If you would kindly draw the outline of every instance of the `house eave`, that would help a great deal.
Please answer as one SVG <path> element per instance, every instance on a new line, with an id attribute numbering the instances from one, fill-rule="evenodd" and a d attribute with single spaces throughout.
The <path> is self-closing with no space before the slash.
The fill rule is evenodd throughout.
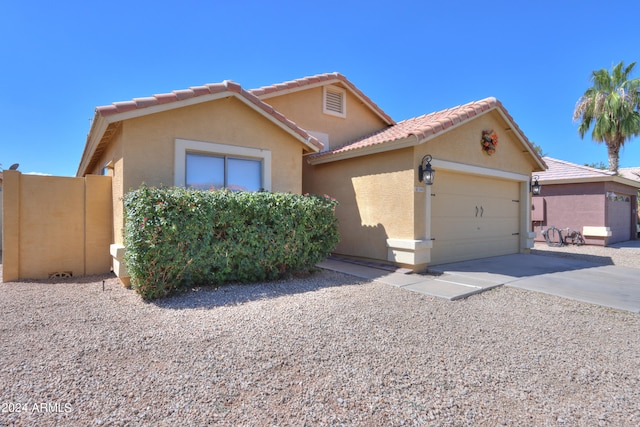
<path id="1" fill-rule="evenodd" d="M 522 132 L 513 121 L 510 117 L 508 117 L 505 113 L 502 108 L 494 107 L 495 111 L 496 109 L 500 115 L 511 127 L 504 131 L 510 131 L 515 134 L 517 138 L 535 161 L 539 169 L 534 169 L 535 172 L 539 172 L 544 171 L 548 169 L 548 167 L 544 161 L 538 153 L 536 153 L 531 144 L 524 137 Z M 514 131 L 513 127 L 517 127 Z M 486 112 L 492 111 L 491 109 Z"/>
<path id="2" fill-rule="evenodd" d="M 225 91 L 207 95 L 203 95 L 174 102 L 150 106 L 112 114 L 104 115 L 100 113 L 99 109 L 96 109 L 95 117 L 85 147 L 77 173 L 77 176 L 85 176 L 88 172 L 88 168 L 95 154 L 96 150 L 109 126 L 111 124 L 149 115 L 169 111 L 176 109 L 222 99 L 234 97 L 267 119 L 303 144 L 304 150 L 310 153 L 317 153 L 322 149 L 313 143 L 310 136 L 306 138 L 262 108 L 258 106 L 249 99 L 239 93 L 231 91 Z M 274 110 L 274 114 L 279 114 Z M 283 119 L 288 122 L 286 118 Z"/>
<path id="3" fill-rule="evenodd" d="M 381 153 L 394 150 L 423 144 L 431 140 L 466 124 L 470 121 L 481 117 L 496 110 L 509 127 L 505 129 L 515 134 L 518 140 L 534 160 L 537 167 L 532 170 L 536 172 L 547 170 L 547 166 L 537 153 L 533 149 L 522 134 L 520 130 L 514 122 L 504 112 L 498 105 L 478 113 L 469 119 L 460 121 L 443 130 L 435 131 L 426 135 L 411 133 L 407 137 L 391 141 L 384 142 L 369 146 L 357 148 L 351 150 L 339 151 L 339 148 L 333 153 L 322 154 L 317 156 L 312 156 L 308 158 L 308 162 L 312 165 L 320 164 L 368 155 Z"/>
<path id="4" fill-rule="evenodd" d="M 105 117 L 96 112 L 89 134 L 87 135 L 87 139 L 76 175 L 78 177 L 84 177 L 88 172 L 88 167 L 101 140 L 107 128 L 113 122 L 107 117 Z"/>
<path id="5" fill-rule="evenodd" d="M 417 139 L 413 136 L 364 147 L 318 156 L 311 156 L 306 159 L 310 165 L 317 165 L 369 155 L 383 153 L 399 149 L 411 147 L 417 145 Z"/>

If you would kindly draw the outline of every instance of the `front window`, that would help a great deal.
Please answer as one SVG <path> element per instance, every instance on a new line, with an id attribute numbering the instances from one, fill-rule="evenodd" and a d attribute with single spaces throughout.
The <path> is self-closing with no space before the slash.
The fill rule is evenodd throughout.
<path id="1" fill-rule="evenodd" d="M 238 146 L 209 142 L 180 139 L 175 139 L 174 185 L 208 190 L 213 189 L 227 188 L 233 191 L 271 191 L 271 154 L 270 150 L 242 146 Z"/>
<path id="2" fill-rule="evenodd" d="M 262 180 L 262 163 L 260 160 L 213 155 L 197 153 L 186 153 L 186 172 L 185 183 L 187 187 L 204 190 L 213 189 L 227 188 L 233 191 L 258 191 L 263 189 Z"/>

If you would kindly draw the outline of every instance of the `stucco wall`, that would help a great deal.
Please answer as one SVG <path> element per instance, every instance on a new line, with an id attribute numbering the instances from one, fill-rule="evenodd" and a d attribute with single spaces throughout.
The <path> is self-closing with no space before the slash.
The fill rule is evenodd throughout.
<path id="1" fill-rule="evenodd" d="M 283 95 L 263 100 L 272 106 L 305 130 L 322 132 L 329 135 L 329 146 L 333 148 L 384 128 L 388 125 L 357 98 L 347 91 L 346 104 L 346 117 L 344 118 L 323 113 L 323 87 L 318 87 Z"/>
<path id="2" fill-rule="evenodd" d="M 337 253 L 376 259 L 387 259 L 386 239 L 390 237 L 402 239 L 414 239 L 414 225 L 412 148 L 402 150 L 314 166 L 308 166 L 306 184 L 304 192 L 315 194 L 327 194 L 337 199 L 340 204 L 335 211 L 340 225 L 341 241 L 336 249 Z"/>
<path id="3" fill-rule="evenodd" d="M 24 175 L 15 171 L 5 171 L 4 175 L 3 272 L 3 281 L 13 281 L 21 279 L 39 279 L 46 278 L 55 273 L 68 273 L 74 276 L 106 273 L 110 271 L 109 245 L 112 241 L 111 224 L 111 181 L 110 177 L 92 176 L 77 178 Z"/>
<path id="4" fill-rule="evenodd" d="M 537 241 L 545 241 L 540 231 L 551 226 L 555 226 L 562 229 L 567 227 L 582 232 L 584 226 L 595 227 L 609 227 L 612 234 L 609 238 L 584 236 L 587 244 L 600 245 L 606 245 L 634 238 L 635 223 L 634 218 L 635 212 L 634 208 L 637 198 L 634 188 L 611 182 L 594 182 L 590 183 L 580 183 L 543 185 L 541 195 L 534 198 L 544 200 L 544 222 L 533 221 L 534 230 L 539 234 L 535 237 Z M 614 200 L 607 195 L 614 192 L 620 199 Z"/>
<path id="5" fill-rule="evenodd" d="M 605 227 L 605 204 L 604 183 L 585 183 L 583 184 L 569 184 L 543 185 L 541 195 L 533 198 L 544 200 L 543 221 L 533 221 L 533 228 L 536 233 L 536 241 L 545 241 L 541 231 L 552 226 L 562 229 L 567 227 L 582 232 L 584 226 Z M 587 244 L 604 245 L 606 239 L 586 236 Z"/>
<path id="6" fill-rule="evenodd" d="M 112 226 L 113 243 L 118 243 L 122 244 L 123 239 L 122 234 L 124 225 L 122 220 L 124 207 L 123 202 L 124 193 L 130 189 L 124 187 L 123 182 L 124 178 L 123 174 L 124 168 L 122 126 L 113 136 L 111 142 L 97 163 L 95 170 L 89 172 L 92 174 L 101 176 L 103 167 L 110 162 L 111 167 L 106 171 L 111 178 L 112 192 L 112 201 L 111 203 L 114 220 Z"/>
<path id="7" fill-rule="evenodd" d="M 272 190 L 297 193 L 301 193 L 302 143 L 237 99 L 233 97 L 128 120 L 123 123 L 124 189 L 137 188 L 143 181 L 149 185 L 174 185 L 174 172 L 173 167 L 175 138 L 265 149 L 272 151 L 273 164 L 272 169 Z"/>
<path id="8" fill-rule="evenodd" d="M 526 149 L 518 139 L 512 130 L 508 130 L 509 126 L 495 109 L 493 111 L 453 129 L 418 147 L 414 161 L 418 164 L 424 154 L 430 154 L 437 159 L 451 161 L 503 171 L 528 174 L 537 167 L 532 156 L 524 152 Z M 493 155 L 487 155 L 481 148 L 481 137 L 484 129 L 492 129 L 498 134 L 498 145 L 496 151 Z"/>
<path id="9" fill-rule="evenodd" d="M 424 155 L 431 154 L 434 160 L 444 160 L 461 165 L 479 166 L 489 173 L 505 171 L 522 176 L 525 181 L 537 167 L 534 160 L 528 153 L 523 153 L 525 148 L 512 131 L 506 129 L 508 125 L 497 112 L 492 112 L 464 124 L 420 145 L 403 149 L 306 167 L 304 171 L 304 192 L 326 193 L 338 199 L 341 204 L 337 209 L 342 239 L 336 251 L 343 254 L 387 261 L 388 254 L 387 239 L 426 239 L 431 233 L 426 231 L 427 202 L 425 197 L 431 197 L 431 188 L 427 188 L 417 180 L 417 168 Z M 500 138 L 497 152 L 490 157 L 482 151 L 480 141 L 483 129 L 494 129 Z M 529 221 L 520 221 L 523 251 L 530 225 Z M 521 205 L 521 218 L 527 217 L 529 207 L 528 198 Z M 473 174 L 465 173 L 464 179 L 472 180 L 477 179 Z M 436 181 L 440 178 L 436 171 Z"/>
<path id="10" fill-rule="evenodd" d="M 302 193 L 302 178 L 303 144 L 236 98 L 231 97 L 123 121 L 120 130 L 97 164 L 101 165 L 113 160 L 114 229 L 114 242 L 122 244 L 123 214 L 122 198 L 129 190 L 138 188 L 143 182 L 151 186 L 174 185 L 174 152 L 176 139 L 182 139 L 270 150 L 272 159 L 271 174 L 272 191 Z"/>
<path id="11" fill-rule="evenodd" d="M 2 188 L 0 185 L 0 252 L 2 249 L 2 217 L 3 219 L 2 210 L 2 199 L 3 197 Z"/>

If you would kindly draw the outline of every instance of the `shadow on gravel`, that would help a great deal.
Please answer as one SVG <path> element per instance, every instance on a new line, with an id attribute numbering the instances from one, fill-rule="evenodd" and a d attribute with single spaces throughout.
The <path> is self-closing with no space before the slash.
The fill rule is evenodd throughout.
<path id="1" fill-rule="evenodd" d="M 211 286 L 198 287 L 163 299 L 155 300 L 148 302 L 158 307 L 177 310 L 190 309 L 203 309 L 239 305 L 254 301 L 278 298 L 284 296 L 316 291 L 327 288 L 349 285 L 360 285 L 367 284 L 360 279 L 343 274 L 325 271 L 320 271 L 307 276 L 278 281 L 247 284 L 230 284 L 217 287 Z"/>

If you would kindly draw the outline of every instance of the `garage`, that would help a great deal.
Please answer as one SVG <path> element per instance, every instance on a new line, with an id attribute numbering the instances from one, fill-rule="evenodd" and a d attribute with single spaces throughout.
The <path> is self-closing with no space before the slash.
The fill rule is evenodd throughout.
<path id="1" fill-rule="evenodd" d="M 520 183 L 512 180 L 468 174 L 451 171 L 439 170 L 437 180 L 432 187 L 431 212 L 431 229 L 433 241 L 433 247 L 431 251 L 431 264 L 439 264 L 509 254 L 519 252 L 520 231 Z"/>
<path id="2" fill-rule="evenodd" d="M 387 263 L 420 272 L 427 270 L 432 265 L 526 252 L 533 246 L 534 235 L 531 231 L 531 175 L 546 169 L 545 163 L 499 101 L 494 98 L 482 100 L 402 121 L 370 135 L 340 147 L 310 156 L 303 191 L 318 194 L 327 194 L 339 201 L 336 211 L 340 225 L 341 241 L 334 251 L 337 255 L 369 261 Z"/>

